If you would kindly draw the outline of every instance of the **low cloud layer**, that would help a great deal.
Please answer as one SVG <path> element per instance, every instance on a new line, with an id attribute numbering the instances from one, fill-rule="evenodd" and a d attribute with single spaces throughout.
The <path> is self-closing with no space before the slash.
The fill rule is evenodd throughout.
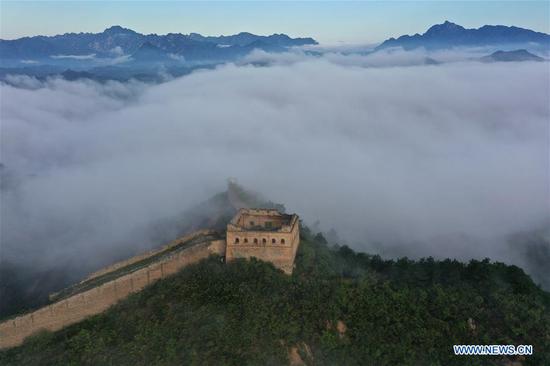
<path id="1" fill-rule="evenodd" d="M 549 71 L 546 63 L 497 64 L 461 63 L 433 66 L 366 68 L 320 57 L 297 62 L 280 63 L 270 67 L 227 65 L 211 71 L 201 71 L 162 84 L 71 82 L 55 79 L 42 83 L 29 78 L 11 78 L 11 85 L 1 85 L 2 155 L 2 251 L 5 258 L 45 264 L 68 258 L 78 265 L 106 259 L 93 256 L 114 251 L 119 243 L 133 241 L 145 246 L 140 229 L 158 219 L 171 216 L 223 189 L 228 176 L 299 213 L 309 223 L 319 220 L 321 229 L 335 228 L 340 236 L 357 249 L 406 255 L 468 258 L 485 256 L 514 263 L 504 244 L 506 235 L 542 226 L 549 221 Z"/>
<path id="2" fill-rule="evenodd" d="M 96 55 L 97 54 L 89 54 L 87 55 L 55 55 L 51 56 L 51 58 L 56 59 L 67 59 L 82 60 L 86 60 L 95 59 Z"/>
<path id="3" fill-rule="evenodd" d="M 325 48 L 321 46 L 307 46 L 294 48 L 286 52 L 278 53 L 271 53 L 261 50 L 255 50 L 246 56 L 240 63 L 245 64 L 275 65 L 279 66 L 311 61 L 318 58 L 331 63 L 344 66 L 377 67 L 386 67 L 407 66 L 474 61 L 478 61 L 482 58 L 489 55 L 498 50 L 510 50 L 505 47 L 492 47 L 458 48 L 435 50 L 428 50 L 421 48 L 407 51 L 400 47 L 383 49 L 376 51 L 372 48 L 352 48 L 348 50 L 344 48 Z M 548 52 L 539 50 L 529 51 L 543 58 L 548 58 Z"/>

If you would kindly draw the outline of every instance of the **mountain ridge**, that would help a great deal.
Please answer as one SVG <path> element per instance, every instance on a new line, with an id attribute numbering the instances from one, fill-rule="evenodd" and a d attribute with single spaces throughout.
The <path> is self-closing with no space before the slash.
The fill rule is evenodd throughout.
<path id="1" fill-rule="evenodd" d="M 197 33 L 184 34 L 180 33 L 168 33 L 164 35 L 139 33 L 129 28 L 125 28 L 119 25 L 113 25 L 98 33 L 66 33 L 50 36 L 36 35 L 10 40 L 0 39 L 0 55 L 6 59 L 17 59 L 50 58 L 57 55 L 72 55 L 79 56 L 96 54 L 98 58 L 105 58 L 135 53 L 146 41 L 167 53 L 180 54 L 189 59 L 213 58 L 231 58 L 235 53 L 239 54 L 251 50 L 249 46 L 260 40 L 269 46 L 287 47 L 318 44 L 313 38 L 292 38 L 285 34 L 259 35 L 243 32 L 234 35 L 210 36 L 204 36 Z M 230 47 L 223 48 L 216 45 L 227 45 Z"/>
<path id="2" fill-rule="evenodd" d="M 401 47 L 407 50 L 423 47 L 427 49 L 438 49 L 465 46 L 492 46 L 506 44 L 537 43 L 544 47 L 550 47 L 550 36 L 548 34 L 514 26 L 494 25 L 484 25 L 478 28 L 466 28 L 462 26 L 446 20 L 444 23 L 431 26 L 427 31 L 422 34 L 417 33 L 413 35 L 403 35 L 397 38 L 389 38 L 376 47 L 376 50 L 394 47 Z"/>
<path id="3" fill-rule="evenodd" d="M 487 56 L 481 58 L 481 61 L 486 62 L 515 62 L 532 61 L 541 62 L 545 59 L 523 49 L 518 50 L 508 51 L 504 51 L 500 50 L 493 53 Z"/>

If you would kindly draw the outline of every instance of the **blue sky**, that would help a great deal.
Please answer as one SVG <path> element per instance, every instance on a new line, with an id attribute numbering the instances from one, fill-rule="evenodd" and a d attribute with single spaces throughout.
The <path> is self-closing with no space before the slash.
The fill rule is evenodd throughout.
<path id="1" fill-rule="evenodd" d="M 286 33 L 292 36 L 310 36 L 325 44 L 349 43 L 354 44 L 379 42 L 389 37 L 423 32 L 431 25 L 448 20 L 470 28 L 490 24 L 514 25 L 550 33 L 550 1 L 360 1 L 356 2 L 334 1 L 304 1 L 300 2 L 280 1 L 261 2 L 257 1 L 224 1 L 220 2 L 206 1 L 173 1 L 169 2 L 129 1 L 110 2 L 106 1 L 21 1 L 13 2 L 1 0 L 0 5 L 0 38 L 10 39 L 31 35 L 51 35 L 69 32 L 100 32 L 107 27 L 116 24 L 144 33 L 196 32 L 207 35 L 231 34 L 246 31 L 259 34 Z"/>

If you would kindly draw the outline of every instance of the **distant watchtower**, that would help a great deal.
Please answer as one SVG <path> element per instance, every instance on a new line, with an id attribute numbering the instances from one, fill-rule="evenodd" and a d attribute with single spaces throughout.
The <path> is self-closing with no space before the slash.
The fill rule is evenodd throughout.
<path id="1" fill-rule="evenodd" d="M 270 262 L 288 274 L 292 273 L 296 253 L 299 243 L 299 219 L 297 215 L 284 214 L 274 209 L 251 209 L 241 208 L 236 215 L 227 226 L 226 262 L 236 258 L 248 258 L 255 257 L 261 260 Z"/>

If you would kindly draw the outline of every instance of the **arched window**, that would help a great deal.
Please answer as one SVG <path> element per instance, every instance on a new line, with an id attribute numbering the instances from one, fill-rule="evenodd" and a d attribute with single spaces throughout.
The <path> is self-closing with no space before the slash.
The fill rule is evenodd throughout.
<path id="1" fill-rule="evenodd" d="M 258 244 L 258 239 L 256 238 L 254 238 L 254 244 Z"/>
<path id="2" fill-rule="evenodd" d="M 285 240 L 283 239 L 281 239 L 281 244 L 285 244 Z"/>
<path id="3" fill-rule="evenodd" d="M 244 243 L 248 243 L 248 239 L 246 237 L 244 240 Z"/>
<path id="4" fill-rule="evenodd" d="M 272 241 L 273 244 L 276 243 L 276 239 L 273 238 Z"/>
<path id="5" fill-rule="evenodd" d="M 239 243 L 239 239 L 237 236 L 235 239 L 235 243 L 238 244 Z"/>
<path id="6" fill-rule="evenodd" d="M 266 238 L 263 238 L 262 241 L 263 244 L 266 244 L 267 241 Z"/>

